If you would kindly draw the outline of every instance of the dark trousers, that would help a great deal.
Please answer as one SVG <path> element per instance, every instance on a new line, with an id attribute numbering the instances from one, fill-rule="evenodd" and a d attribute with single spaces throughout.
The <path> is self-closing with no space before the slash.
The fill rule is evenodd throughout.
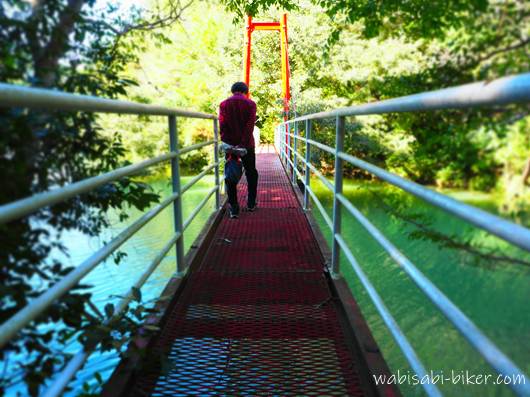
<path id="1" fill-rule="evenodd" d="M 248 186 L 248 192 L 247 205 L 252 208 L 256 203 L 257 191 L 258 173 L 256 167 L 256 163 L 255 150 L 253 149 L 247 149 L 247 154 L 241 158 L 242 164 L 244 168 Z M 239 210 L 239 206 L 237 196 L 237 185 L 226 180 L 225 181 L 226 190 L 231 208 L 237 212 Z"/>

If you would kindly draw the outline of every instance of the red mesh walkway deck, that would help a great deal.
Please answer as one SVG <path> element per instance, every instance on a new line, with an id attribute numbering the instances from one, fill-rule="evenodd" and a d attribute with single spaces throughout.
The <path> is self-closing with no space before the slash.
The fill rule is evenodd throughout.
<path id="1" fill-rule="evenodd" d="M 159 367 L 137 378 L 132 394 L 139 396 L 208 396 L 212 395 L 271 396 L 301 395 L 308 396 L 363 396 L 356 365 L 348 348 L 340 323 L 338 311 L 333 302 L 324 270 L 323 260 L 316 241 L 277 156 L 262 149 L 257 158 L 259 175 L 258 210 L 253 213 L 242 213 L 239 219 L 233 220 L 225 216 L 216 231 L 213 241 L 199 267 L 190 274 L 176 305 L 172 308 L 168 319 L 155 348 L 169 355 L 168 367 L 162 375 Z M 246 198 L 246 187 L 243 182 L 240 186 L 240 200 L 243 205 Z"/>

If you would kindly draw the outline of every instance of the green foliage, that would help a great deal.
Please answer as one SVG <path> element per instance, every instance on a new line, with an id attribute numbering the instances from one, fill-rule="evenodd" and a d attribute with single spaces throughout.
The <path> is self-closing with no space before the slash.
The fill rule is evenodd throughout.
<path id="1" fill-rule="evenodd" d="M 202 171 L 209 163 L 208 155 L 203 151 L 197 151 L 187 155 L 182 159 L 180 164 L 183 170 L 183 174 L 193 174 Z"/>
<path id="2" fill-rule="evenodd" d="M 236 23 L 244 17 L 248 15 L 255 16 L 262 12 L 268 12 L 271 7 L 276 7 L 290 11 L 299 9 L 297 1 L 293 0 L 225 0 L 220 1 L 225 5 L 227 9 L 236 15 L 235 23 Z"/>
<path id="3" fill-rule="evenodd" d="M 377 38 L 366 40 L 365 23 L 341 24 L 341 35 L 327 48 L 335 27 L 327 18 L 308 6 L 290 18 L 291 38 L 296 37 L 291 46 L 293 62 L 293 85 L 301 90 L 296 95 L 298 112 L 303 113 L 391 98 L 468 82 L 481 79 L 489 79 L 526 71 L 530 65 L 527 55 L 530 6 L 511 1 L 491 4 L 481 13 L 467 12 L 472 18 L 464 25 L 455 24 L 451 29 L 443 28 L 443 36 L 435 32 L 421 36 L 420 40 L 401 26 L 395 29 L 391 35 L 381 32 Z M 375 163 L 422 183 L 444 186 L 488 190 L 495 187 L 508 159 L 499 155 L 499 149 L 511 143 L 505 137 L 515 125 L 522 123 L 528 112 L 528 108 L 514 106 L 501 110 L 450 111 L 408 114 L 394 114 L 377 117 L 359 117 L 356 121 L 363 139 L 379 143 L 377 147 L 347 143 L 347 149 L 361 158 L 372 152 Z M 321 137 L 328 144 L 333 144 L 333 133 Z"/>
<path id="4" fill-rule="evenodd" d="M 530 66 L 527 50 L 530 43 L 530 5 L 513 0 L 504 2 L 470 1 L 451 1 L 442 3 L 417 1 L 410 2 L 332 1 L 295 1 L 284 8 L 296 7 L 296 11 L 289 16 L 291 73 L 294 107 L 298 114 L 385 99 L 527 71 Z M 505 138 L 513 128 L 518 129 L 528 113 L 528 108 L 512 106 L 503 110 L 455 111 L 387 115 L 378 117 L 360 117 L 349 130 L 347 148 L 352 153 L 421 183 L 450 187 L 490 190 L 498 185 L 502 172 L 522 172 L 522 166 L 517 170 L 506 165 L 510 158 L 499 156 L 499 150 L 510 143 Z M 274 102 L 277 97 L 269 93 L 279 91 L 279 73 L 275 57 L 279 50 L 273 34 L 253 42 L 253 74 L 259 69 L 257 78 L 253 77 L 253 95 L 263 100 L 257 108 L 266 114 L 266 121 L 277 119 L 280 107 Z M 247 11 L 259 19 L 277 18 L 281 10 L 270 8 L 270 1 L 249 3 Z M 332 126 L 324 127 L 330 130 L 322 134 L 317 124 L 314 132 L 325 143 L 334 145 Z M 329 171 L 332 162 L 325 153 L 317 152 L 315 159 L 324 171 Z M 241 13 L 245 10 L 246 2 L 226 1 L 228 9 Z M 276 1 L 275 6 L 282 8 L 284 4 Z M 349 169 L 350 175 L 354 176 L 355 170 Z"/>
<path id="5" fill-rule="evenodd" d="M 131 99 L 173 107 L 186 108 L 212 113 L 217 113 L 219 103 L 228 96 L 231 85 L 240 78 L 240 52 L 241 38 L 240 29 L 230 23 L 230 15 L 215 3 L 206 1 L 193 3 L 187 10 L 180 23 L 168 27 L 161 31 L 168 40 L 161 45 L 156 38 L 148 37 L 143 40 L 144 49 L 138 53 L 138 59 L 125 65 L 125 72 L 131 78 L 138 81 L 138 85 L 129 89 L 128 94 Z M 167 121 L 159 118 L 128 118 L 112 115 L 100 115 L 100 121 L 107 131 L 117 130 L 123 138 L 131 161 L 137 161 L 166 152 L 168 147 L 167 128 Z M 212 121 L 178 118 L 179 144 L 183 147 L 213 138 Z M 208 148 L 198 153 L 191 153 L 183 159 L 183 172 L 194 173 L 202 169 L 209 157 Z M 209 13 L 203 12 L 206 6 Z"/>
<path id="6" fill-rule="evenodd" d="M 6 0 L 0 6 L 0 81 L 4 82 L 59 89 L 68 92 L 116 98 L 136 83 L 124 75 L 124 66 L 136 60 L 135 53 L 140 49 L 134 25 L 146 22 L 137 11 L 126 19 L 122 18 L 111 5 L 106 9 L 97 11 L 92 0 L 59 0 L 30 2 L 15 0 Z M 127 165 L 122 137 L 111 133 L 103 133 L 93 114 L 70 112 L 49 112 L 20 109 L 1 109 L 0 114 L 0 166 L 4 185 L 0 195 L 0 203 L 4 204 Z M 105 213 L 111 208 L 116 210 L 121 220 L 126 219 L 131 206 L 143 210 L 159 199 L 151 187 L 132 178 L 124 178 L 119 181 L 107 184 L 93 191 L 36 212 L 29 217 L 2 225 L 0 235 L 0 277 L 1 281 L 0 322 L 3 323 L 71 271 L 71 266 L 50 256 L 55 249 L 68 255 L 68 249 L 61 244 L 61 234 L 68 230 L 77 230 L 94 237 L 110 225 Z M 27 395 L 39 395 L 40 386 L 70 357 L 58 348 L 76 334 L 82 343 L 93 346 L 97 338 L 110 335 L 108 329 L 87 310 L 91 294 L 86 291 L 87 285 L 78 285 L 54 303 L 3 348 L 0 357 L 5 366 L 0 379 L 0 396 L 11 384 L 22 381 L 27 385 Z M 128 321 L 127 336 L 135 330 Z M 113 308 L 106 305 L 105 310 L 108 318 Z M 149 26 L 142 24 L 144 30 L 149 31 Z M 62 324 L 55 328 L 49 324 Z"/>
<path id="7" fill-rule="evenodd" d="M 488 4 L 487 0 L 451 0 L 443 2 L 427 2 L 423 0 L 405 1 L 395 0 L 376 2 L 372 0 L 313 0 L 312 3 L 322 7 L 326 13 L 332 20 L 336 28 L 329 37 L 332 41 L 336 41 L 342 29 L 348 25 L 358 23 L 362 23 L 362 33 L 365 38 L 370 38 L 380 36 L 397 36 L 403 33 L 411 37 L 420 38 L 443 36 L 449 28 L 461 27 L 485 10 Z M 291 0 L 222 0 L 228 10 L 233 11 L 240 20 L 247 15 L 255 16 L 268 12 L 271 7 L 276 7 L 287 11 L 300 10 L 309 6 L 303 2 Z"/>
<path id="8" fill-rule="evenodd" d="M 362 33 L 364 37 L 369 38 L 380 36 L 398 36 L 402 33 L 415 38 L 428 38 L 445 35 L 447 29 L 462 26 L 485 9 L 488 4 L 487 0 L 449 0 L 444 2 L 417 0 L 410 1 L 390 0 L 377 2 L 372 0 L 318 0 L 317 2 L 325 9 L 327 14 L 343 25 L 362 22 Z"/>

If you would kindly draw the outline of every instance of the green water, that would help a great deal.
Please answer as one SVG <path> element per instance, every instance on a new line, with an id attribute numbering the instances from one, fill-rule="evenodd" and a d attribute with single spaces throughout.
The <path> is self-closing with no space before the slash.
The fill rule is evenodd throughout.
<path id="1" fill-rule="evenodd" d="M 530 266 L 485 260 L 463 251 L 443 248 L 434 242 L 409 238 L 408 233 L 416 228 L 402 220 L 389 217 L 380 200 L 386 201 L 397 192 L 379 184 L 357 184 L 350 181 L 345 184 L 345 194 L 352 202 L 402 252 L 446 295 L 506 354 L 526 373 L 530 375 Z M 494 374 L 487 364 L 435 307 L 355 219 L 344 210 L 345 215 L 342 227 L 342 233 L 353 253 L 415 349 L 427 370 L 450 377 L 467 370 L 469 374 Z M 528 260 L 529 255 L 419 200 L 402 194 L 397 196 L 403 204 L 400 211 L 425 214 L 433 227 L 449 235 Z M 349 264 L 342 255 L 341 270 L 361 308 L 392 372 L 404 374 L 412 372 Z M 489 378 L 489 385 L 454 385 L 446 381 L 439 387 L 445 396 L 508 396 L 513 395 L 508 387 L 490 384 L 497 379 L 495 375 Z M 467 192 L 451 193 L 459 199 L 495 213 L 498 205 L 487 195 Z M 318 196 L 331 215 L 332 202 L 330 192 L 316 181 L 312 181 Z M 401 386 L 404 396 L 419 396 L 424 394 L 420 386 L 409 386 L 405 384 Z M 315 205 L 313 212 L 329 242 L 330 234 Z"/>
<path id="2" fill-rule="evenodd" d="M 173 217 L 173 210 L 171 204 L 140 230 L 120 248 L 128 256 L 117 266 L 113 260 L 109 259 L 97 267 L 81 281 L 85 284 L 92 285 L 93 302 L 102 310 L 107 302 L 117 303 L 116 295 L 124 295 L 145 270 L 156 255 L 174 234 Z M 72 232 L 63 235 L 63 243 L 70 249 L 70 257 L 62 259 L 76 266 L 143 214 L 139 211 L 131 209 L 129 219 L 120 223 L 114 213 L 109 214 L 112 226 L 96 238 L 90 238 L 80 233 Z M 108 379 L 119 360 L 117 353 L 93 353 L 72 384 L 72 389 L 66 396 L 79 396 L 84 382 L 95 385 L 94 373 L 99 372 L 104 380 Z M 163 289 L 176 270 L 176 253 L 173 247 L 142 288 L 142 300 L 147 302 L 159 297 Z M 188 217 L 214 185 L 212 176 L 207 176 L 185 193 L 182 200 L 184 220 Z M 186 230 L 184 236 L 186 252 L 204 226 L 214 207 L 214 195 L 209 201 Z M 161 194 L 161 200 L 172 194 L 169 179 L 152 183 L 153 188 Z M 8 396 L 25 395 L 24 389 L 20 383 L 6 392 Z M 81 349 L 79 343 L 73 343 L 64 350 L 73 353 Z M 181 183 L 185 184 L 193 177 L 183 177 Z"/>

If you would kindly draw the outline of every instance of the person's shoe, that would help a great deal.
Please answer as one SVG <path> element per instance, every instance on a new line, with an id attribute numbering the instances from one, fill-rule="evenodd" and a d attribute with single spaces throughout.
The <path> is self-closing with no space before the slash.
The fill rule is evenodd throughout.
<path id="1" fill-rule="evenodd" d="M 239 211 L 237 210 L 233 210 L 235 209 L 230 208 L 229 213 L 230 219 L 235 219 L 239 218 Z"/>
<path id="2" fill-rule="evenodd" d="M 257 208 L 257 204 L 253 204 L 255 205 L 249 205 L 246 207 L 246 211 L 250 212 L 254 212 Z"/>

